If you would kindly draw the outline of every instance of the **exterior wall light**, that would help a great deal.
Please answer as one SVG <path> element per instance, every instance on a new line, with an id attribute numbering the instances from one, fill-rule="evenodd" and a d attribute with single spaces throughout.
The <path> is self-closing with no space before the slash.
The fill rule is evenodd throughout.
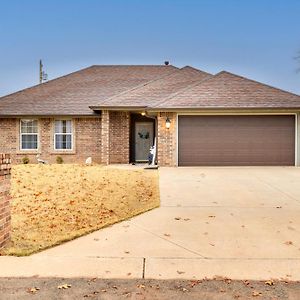
<path id="1" fill-rule="evenodd" d="M 142 112 L 141 115 L 144 116 L 147 114 L 144 112 Z"/>
<path id="2" fill-rule="evenodd" d="M 171 125 L 171 121 L 168 116 L 166 119 L 166 128 L 169 129 Z"/>

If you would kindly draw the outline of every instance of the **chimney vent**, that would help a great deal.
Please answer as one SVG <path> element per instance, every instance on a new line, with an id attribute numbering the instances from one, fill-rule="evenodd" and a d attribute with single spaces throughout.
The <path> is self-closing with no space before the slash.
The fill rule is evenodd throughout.
<path id="1" fill-rule="evenodd" d="M 164 63 L 167 67 L 169 65 L 169 61 L 165 61 Z"/>

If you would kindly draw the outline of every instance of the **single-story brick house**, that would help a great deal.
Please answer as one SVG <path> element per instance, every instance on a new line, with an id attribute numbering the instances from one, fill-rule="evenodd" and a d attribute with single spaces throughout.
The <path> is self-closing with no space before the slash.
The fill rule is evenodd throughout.
<path id="1" fill-rule="evenodd" d="M 180 68 L 170 65 L 150 66 L 93 66 L 12 94 L 0 98 L 0 152 L 12 154 L 13 162 L 20 162 L 23 157 L 28 156 L 32 162 L 36 162 L 36 154 L 51 162 L 55 162 L 57 156 L 61 156 L 65 162 L 84 162 L 87 157 L 92 157 L 94 162 L 106 164 L 140 162 L 147 160 L 150 146 L 157 142 L 157 163 L 162 166 L 203 166 L 218 165 L 222 166 L 249 165 L 300 165 L 300 126 L 298 120 L 300 113 L 300 96 L 224 71 L 213 75 L 188 66 Z"/>

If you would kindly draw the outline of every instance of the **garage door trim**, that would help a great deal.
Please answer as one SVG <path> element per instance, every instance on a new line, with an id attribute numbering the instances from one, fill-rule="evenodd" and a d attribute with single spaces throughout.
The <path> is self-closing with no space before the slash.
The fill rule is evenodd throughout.
<path id="1" fill-rule="evenodd" d="M 213 113 L 197 112 L 193 112 L 191 113 L 187 112 L 185 113 L 177 113 L 176 120 L 176 164 L 178 168 L 179 166 L 179 116 L 187 116 L 191 115 L 200 116 L 253 116 L 257 115 L 266 116 L 279 115 L 277 116 L 284 115 L 291 115 L 295 117 L 295 160 L 294 158 L 295 163 L 294 166 L 298 166 L 300 162 L 298 160 L 298 114 L 296 113 L 245 113 L 247 112 L 237 113 L 232 112 L 224 113 L 225 112 L 217 113 L 219 112 Z"/>

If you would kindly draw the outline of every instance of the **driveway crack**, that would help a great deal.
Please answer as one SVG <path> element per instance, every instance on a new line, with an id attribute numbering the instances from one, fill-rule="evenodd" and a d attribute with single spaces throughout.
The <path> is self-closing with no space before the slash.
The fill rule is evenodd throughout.
<path id="1" fill-rule="evenodd" d="M 159 235 L 152 232 L 137 224 L 132 221 L 131 222 L 132 224 L 142 230 L 148 233 L 165 241 L 182 249 L 186 251 L 196 255 L 199 256 L 204 259 L 208 259 L 208 257 L 206 257 L 199 253 L 195 251 L 189 249 L 181 245 L 167 239 Z"/>

